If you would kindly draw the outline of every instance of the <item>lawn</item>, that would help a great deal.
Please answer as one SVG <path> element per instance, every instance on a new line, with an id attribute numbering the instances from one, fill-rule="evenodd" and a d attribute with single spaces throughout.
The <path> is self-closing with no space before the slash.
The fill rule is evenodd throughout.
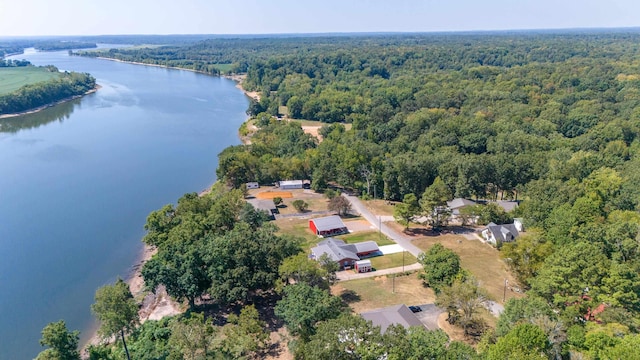
<path id="1" fill-rule="evenodd" d="M 507 266 L 499 256 L 499 252 L 493 247 L 478 240 L 470 240 L 458 235 L 440 235 L 442 236 L 424 237 L 413 241 L 413 244 L 426 251 L 432 246 L 437 243 L 441 243 L 443 246 L 452 250 L 460 256 L 462 267 L 472 273 L 479 282 L 481 286 L 487 290 L 491 298 L 497 302 L 502 303 L 505 281 L 507 278 L 510 284 L 516 284 L 515 278 L 508 270 Z M 506 299 L 513 297 L 522 297 L 522 295 L 511 291 L 506 291 Z"/>
<path id="2" fill-rule="evenodd" d="M 435 302 L 435 295 L 432 289 L 424 287 L 422 281 L 418 277 L 418 273 L 413 273 L 408 275 L 394 277 L 393 275 L 376 277 L 340 282 L 332 287 L 332 293 L 343 298 L 350 306 L 357 313 L 385 307 L 398 304 L 415 305 L 431 303 Z"/>
<path id="3" fill-rule="evenodd" d="M 309 219 L 293 218 L 284 218 L 275 221 L 275 224 L 280 228 L 279 233 L 284 234 L 293 235 L 304 239 L 302 246 L 303 250 L 307 252 L 321 240 L 309 229 L 308 223 Z"/>
<path id="4" fill-rule="evenodd" d="M 417 262 L 416 257 L 406 251 L 403 253 L 397 253 L 380 256 L 369 258 L 371 262 L 374 269 L 379 270 L 398 267 L 404 266 L 411 265 Z"/>
<path id="5" fill-rule="evenodd" d="M 380 234 L 376 231 L 370 231 L 368 232 L 361 232 L 353 234 L 349 234 L 338 236 L 336 237 L 343 240 L 347 243 L 353 243 L 367 241 L 374 241 L 380 246 L 396 244 L 384 235 Z"/>
<path id="6" fill-rule="evenodd" d="M 226 73 L 232 70 L 232 69 L 234 65 L 232 64 L 214 64 L 213 66 L 217 69 L 222 73 Z"/>
<path id="7" fill-rule="evenodd" d="M 368 200 L 363 202 L 371 211 L 374 215 L 379 216 L 393 216 L 394 205 L 390 202 L 385 200 Z M 374 190 L 372 187 L 371 194 L 373 194 Z M 379 195 L 380 193 L 376 194 Z"/>
<path id="8" fill-rule="evenodd" d="M 0 95 L 10 93 L 20 88 L 25 85 L 43 82 L 59 77 L 61 75 L 55 72 L 51 72 L 44 68 L 34 67 L 31 66 L 27 67 L 14 67 L 0 68 Z"/>

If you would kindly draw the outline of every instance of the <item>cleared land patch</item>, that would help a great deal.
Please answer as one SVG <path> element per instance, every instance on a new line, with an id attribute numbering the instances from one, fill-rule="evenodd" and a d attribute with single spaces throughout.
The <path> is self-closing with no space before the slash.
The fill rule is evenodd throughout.
<path id="1" fill-rule="evenodd" d="M 508 270 L 507 266 L 499 256 L 499 252 L 487 244 L 474 240 L 468 240 L 461 236 L 457 235 L 441 235 L 443 236 L 426 237 L 414 240 L 413 244 L 426 251 L 436 243 L 440 243 L 445 247 L 450 249 L 460 256 L 462 267 L 466 269 L 472 273 L 480 283 L 480 285 L 488 291 L 493 300 L 502 303 L 503 294 L 505 287 L 505 278 L 512 285 L 516 284 L 516 280 Z M 506 290 L 506 299 L 514 297 L 522 297 L 521 294 Z"/>
<path id="2" fill-rule="evenodd" d="M 17 90 L 25 85 L 43 82 L 60 77 L 60 73 L 50 71 L 44 68 L 30 66 L 26 67 L 12 67 L 0 68 L 0 96 Z"/>
<path id="3" fill-rule="evenodd" d="M 343 298 L 355 312 L 359 313 L 365 311 L 381 308 L 397 304 L 415 305 L 431 303 L 435 302 L 435 295 L 432 289 L 423 286 L 423 282 L 418 277 L 418 272 L 404 276 L 396 275 L 395 280 L 393 275 L 369 278 L 340 282 L 332 287 L 332 293 Z"/>
<path id="4" fill-rule="evenodd" d="M 272 199 L 276 197 L 287 198 L 292 198 L 293 196 L 294 195 L 290 192 L 276 191 L 265 191 L 267 192 L 263 192 L 256 194 L 256 197 L 260 199 Z"/>

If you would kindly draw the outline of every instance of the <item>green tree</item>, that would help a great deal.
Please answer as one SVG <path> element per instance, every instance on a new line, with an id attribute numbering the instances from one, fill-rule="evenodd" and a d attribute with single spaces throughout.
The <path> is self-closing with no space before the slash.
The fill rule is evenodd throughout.
<path id="1" fill-rule="evenodd" d="M 174 351 L 180 352 L 180 358 L 191 360 L 208 359 L 212 350 L 216 348 L 216 337 L 218 329 L 212 324 L 211 320 L 206 320 L 203 314 L 191 312 L 187 317 L 181 318 L 170 324 L 170 336 L 168 342 L 169 347 Z"/>
<path id="2" fill-rule="evenodd" d="M 206 236 L 203 252 L 203 261 L 207 265 L 206 272 L 210 281 L 209 293 L 211 297 L 224 304 L 247 301 L 258 290 L 268 290 L 273 288 L 278 277 L 278 269 L 284 259 L 300 252 L 299 240 L 291 237 L 275 235 L 277 228 L 271 224 L 266 224 L 255 230 L 241 221 L 233 229 L 222 236 Z"/>
<path id="3" fill-rule="evenodd" d="M 284 259 L 279 268 L 279 276 L 284 279 L 286 284 L 291 282 L 296 283 L 305 283 L 311 286 L 316 286 L 321 288 L 328 289 L 329 285 L 327 278 L 328 274 L 320 265 L 317 261 L 311 259 L 304 252 Z"/>
<path id="4" fill-rule="evenodd" d="M 371 359 L 380 359 L 386 352 L 382 336 L 378 328 L 374 328 L 371 323 L 366 321 L 357 315 L 347 314 L 343 314 L 337 318 L 321 322 L 318 326 L 315 333 L 308 342 L 300 344 L 295 351 L 295 355 L 296 359 L 304 360 L 319 359 L 342 359 L 346 360 Z"/>
<path id="5" fill-rule="evenodd" d="M 130 358 L 125 339 L 125 333 L 129 332 L 134 329 L 139 320 L 138 307 L 129 289 L 129 287 L 122 279 L 118 279 L 114 285 L 105 285 L 97 290 L 95 296 L 95 302 L 91 307 L 91 309 L 101 323 L 98 332 L 104 337 L 117 336 L 119 332 L 128 360 Z"/>
<path id="6" fill-rule="evenodd" d="M 476 316 L 479 310 L 485 306 L 488 300 L 488 296 L 485 290 L 479 287 L 475 279 L 470 278 L 463 280 L 455 280 L 451 286 L 442 288 L 436 299 L 436 304 L 446 309 L 448 313 L 448 321 L 453 324 L 457 324 L 461 325 L 466 335 L 470 334 L 471 330 L 479 325 L 479 320 Z"/>
<path id="7" fill-rule="evenodd" d="M 283 200 L 282 197 L 274 197 L 273 200 L 274 205 L 277 207 L 281 204 L 282 204 Z"/>
<path id="8" fill-rule="evenodd" d="M 538 234 L 534 232 L 528 232 L 517 238 L 517 242 L 507 243 L 503 244 L 500 250 L 500 255 L 507 263 L 514 272 L 518 279 L 523 284 L 528 285 L 530 279 L 534 278 L 543 264 L 546 258 L 550 256 L 553 250 L 552 244 L 546 241 Z"/>
<path id="9" fill-rule="evenodd" d="M 419 210 L 417 198 L 414 194 L 405 194 L 404 198 L 402 203 L 399 203 L 394 206 L 393 215 L 396 220 L 401 224 L 405 226 L 405 229 L 408 228 L 409 224 L 413 219 Z"/>
<path id="10" fill-rule="evenodd" d="M 253 305 L 243 307 L 239 316 L 234 314 L 230 315 L 228 319 L 229 324 L 225 325 L 222 330 L 225 337 L 221 345 L 221 351 L 227 358 L 240 359 L 246 359 L 255 358 L 269 346 L 269 333 L 266 327 L 266 323 L 259 318 L 259 313 Z"/>
<path id="11" fill-rule="evenodd" d="M 279 317 L 283 319 L 289 331 L 293 335 L 299 335 L 303 341 L 308 341 L 311 336 L 315 333 L 317 323 L 338 317 L 343 311 L 342 302 L 340 298 L 332 295 L 326 290 L 303 283 L 299 283 L 285 287 L 283 299 L 278 302 L 275 308 L 275 314 Z"/>
<path id="12" fill-rule="evenodd" d="M 565 246 L 559 249 L 546 259 L 539 271 L 538 276 L 530 280 L 533 293 L 538 295 L 562 308 L 581 299 L 586 292 L 592 297 L 597 297 L 601 292 L 602 281 L 608 277 L 610 262 L 596 244 L 588 243 L 580 243 L 573 245 Z"/>
<path id="13" fill-rule="evenodd" d="M 460 259 L 458 255 L 451 250 L 446 248 L 439 243 L 437 243 L 426 252 L 420 253 L 418 260 L 424 267 L 424 273 L 420 275 L 424 280 L 426 284 L 433 288 L 438 293 L 444 286 L 450 286 L 460 271 Z"/>
<path id="14" fill-rule="evenodd" d="M 309 205 L 303 200 L 299 199 L 292 201 L 292 204 L 297 211 L 300 212 L 304 212 L 307 210 Z"/>
<path id="15" fill-rule="evenodd" d="M 68 332 L 65 321 L 61 320 L 57 322 L 49 323 L 42 331 L 42 337 L 39 342 L 43 346 L 48 346 L 49 348 L 43 351 L 37 356 L 36 360 L 80 360 L 80 355 L 77 349 L 79 341 L 79 331 Z"/>
<path id="16" fill-rule="evenodd" d="M 490 347 L 486 355 L 487 360 L 500 360 L 507 359 L 522 360 L 547 359 L 546 352 L 549 346 L 545 333 L 538 327 L 532 324 L 524 324 L 516 325 L 509 333 L 499 339 L 496 343 Z"/>
<path id="17" fill-rule="evenodd" d="M 420 200 L 420 205 L 424 214 L 430 217 L 432 226 L 437 227 L 441 226 L 447 220 L 450 215 L 446 207 L 448 200 L 452 199 L 452 195 L 450 189 L 438 175 L 429 187 L 426 188 Z"/>

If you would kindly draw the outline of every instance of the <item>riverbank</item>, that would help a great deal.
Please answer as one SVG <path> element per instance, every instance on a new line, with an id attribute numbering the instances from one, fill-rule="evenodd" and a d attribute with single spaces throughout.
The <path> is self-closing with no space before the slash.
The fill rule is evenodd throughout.
<path id="1" fill-rule="evenodd" d="M 60 100 L 53 103 L 47 104 L 36 108 L 21 112 L 17 113 L 6 114 L 0 115 L 0 119 L 3 119 L 16 117 L 36 113 L 42 111 L 48 108 L 52 107 L 74 100 L 93 93 L 97 92 L 103 86 L 96 84 L 94 88 L 82 94 L 69 97 Z"/>
<path id="2" fill-rule="evenodd" d="M 152 64 L 139 62 L 129 61 L 104 57 L 95 57 L 99 59 L 111 61 L 122 63 L 155 67 L 168 69 L 181 70 L 212 76 L 216 76 L 216 75 L 201 71 L 192 69 L 177 67 L 170 66 L 158 64 Z M 248 97 L 259 102 L 260 100 L 260 96 L 259 92 L 253 91 L 248 91 L 242 87 L 242 83 L 246 77 L 246 74 L 241 74 L 227 75 L 221 74 L 217 76 L 218 76 L 232 80 L 236 82 L 236 87 L 239 89 Z"/>

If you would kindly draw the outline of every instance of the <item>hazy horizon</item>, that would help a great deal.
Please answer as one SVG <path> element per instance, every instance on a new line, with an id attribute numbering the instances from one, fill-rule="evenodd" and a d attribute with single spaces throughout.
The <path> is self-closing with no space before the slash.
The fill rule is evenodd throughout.
<path id="1" fill-rule="evenodd" d="M 26 0 L 19 2 L 0 2 L 0 37 L 85 36 L 114 35 L 262 35 L 360 33 L 405 33 L 570 30 L 634 28 L 640 26 L 640 19 L 634 15 L 640 12 L 640 3 L 630 0 L 586 1 L 540 0 L 534 1 L 488 0 L 484 2 L 465 0 L 442 2 L 431 0 L 398 0 L 391 4 L 387 0 L 349 1 L 330 0 L 304 4 L 291 0 L 275 0 L 267 3 L 256 0 L 247 0 L 241 6 L 229 1 L 186 0 L 177 5 L 167 0 L 141 0 L 133 1 L 118 0 L 97 3 L 80 0 L 64 0 L 53 3 L 47 0 Z"/>

